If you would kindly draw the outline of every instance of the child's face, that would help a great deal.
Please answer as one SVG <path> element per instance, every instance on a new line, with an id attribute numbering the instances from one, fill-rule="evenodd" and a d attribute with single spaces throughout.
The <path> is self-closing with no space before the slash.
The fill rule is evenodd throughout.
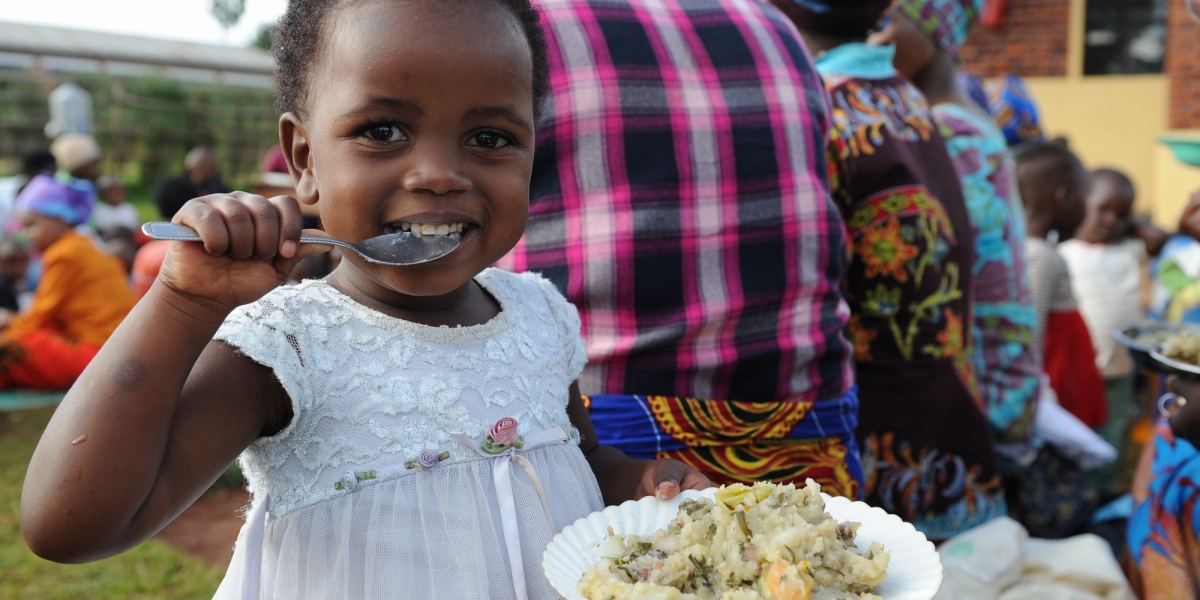
<path id="1" fill-rule="evenodd" d="M 1101 244 L 1113 243 L 1122 240 L 1129 232 L 1133 200 L 1129 195 L 1128 188 L 1106 177 L 1096 177 L 1087 198 L 1087 214 L 1077 233 L 1077 237 L 1086 242 Z"/>
<path id="2" fill-rule="evenodd" d="M 286 116 L 280 121 L 285 150 L 301 175 L 296 196 L 303 202 L 316 202 L 327 234 L 351 242 L 401 230 L 404 225 L 465 225 L 458 249 L 431 263 L 406 267 L 384 267 L 368 263 L 355 255 L 346 255 L 340 268 L 407 296 L 438 296 L 458 289 L 509 251 L 521 237 L 526 223 L 534 144 L 531 53 L 518 21 L 496 3 L 426 3 L 409 0 L 398 2 L 371 1 L 340 8 L 327 25 L 322 53 L 312 69 L 303 119 Z"/>
<path id="3" fill-rule="evenodd" d="M 123 203 L 125 199 L 125 190 L 122 184 L 114 182 L 104 186 L 99 192 L 103 201 L 112 206 L 117 206 Z"/>

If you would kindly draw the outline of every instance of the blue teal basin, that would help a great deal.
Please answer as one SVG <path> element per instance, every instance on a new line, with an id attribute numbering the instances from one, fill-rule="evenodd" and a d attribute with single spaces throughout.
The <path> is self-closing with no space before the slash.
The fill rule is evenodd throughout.
<path id="1" fill-rule="evenodd" d="M 1178 135 L 1163 135 L 1158 138 L 1158 141 L 1168 146 L 1178 160 L 1186 164 L 1194 166 L 1200 166 L 1200 137 L 1194 137 Z"/>

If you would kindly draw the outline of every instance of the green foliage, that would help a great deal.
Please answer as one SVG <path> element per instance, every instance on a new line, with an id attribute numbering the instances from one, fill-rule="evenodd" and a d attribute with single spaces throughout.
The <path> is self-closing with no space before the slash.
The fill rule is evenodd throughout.
<path id="1" fill-rule="evenodd" d="M 267 52 L 271 51 L 275 32 L 276 24 L 270 23 L 263 23 L 259 28 L 251 45 Z"/>
<path id="2" fill-rule="evenodd" d="M 163 176 L 183 173 L 183 157 L 197 143 L 213 146 L 223 176 L 228 184 L 248 190 L 256 180 L 264 153 L 277 142 L 277 114 L 273 106 L 274 96 L 270 90 L 214 85 L 188 84 L 161 78 L 131 79 L 105 75 L 76 75 L 70 79 L 93 95 L 95 134 L 104 152 L 101 162 L 101 172 L 121 177 L 128 185 L 148 188 Z M 18 169 L 20 154 L 50 145 L 42 130 L 49 118 L 48 95 L 61 80 L 40 78 L 26 72 L 0 70 L 0 177 Z"/>
<path id="3" fill-rule="evenodd" d="M 0 598 L 34 598 L 50 600 L 118 598 L 128 600 L 211 598 L 220 582 L 223 571 L 156 540 L 151 540 L 117 557 L 82 565 L 61 565 L 36 558 L 25 544 L 19 528 L 19 505 L 22 483 L 34 448 L 52 413 L 52 409 L 8 413 L 0 413 L 0 574 Z"/>

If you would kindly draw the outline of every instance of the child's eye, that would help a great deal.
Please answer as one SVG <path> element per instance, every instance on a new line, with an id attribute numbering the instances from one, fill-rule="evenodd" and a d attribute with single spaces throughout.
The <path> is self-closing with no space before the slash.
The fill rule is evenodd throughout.
<path id="1" fill-rule="evenodd" d="M 404 138 L 403 134 L 397 126 L 388 124 L 372 125 L 364 130 L 364 135 L 373 141 L 380 142 L 391 142 L 402 141 Z"/>
<path id="2" fill-rule="evenodd" d="M 491 149 L 498 149 L 510 145 L 511 141 L 508 137 L 498 132 L 490 131 L 483 131 L 477 133 L 467 141 L 467 146 L 476 146 Z"/>

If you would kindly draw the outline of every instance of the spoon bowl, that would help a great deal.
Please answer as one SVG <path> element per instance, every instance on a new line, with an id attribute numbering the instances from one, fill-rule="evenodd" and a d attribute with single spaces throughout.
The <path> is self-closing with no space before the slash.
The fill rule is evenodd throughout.
<path id="1" fill-rule="evenodd" d="M 391 266 L 408 266 L 433 261 L 449 253 L 459 246 L 459 240 L 446 236 L 416 236 L 409 232 L 399 232 L 372 237 L 354 244 L 332 238 L 320 236 L 302 236 L 298 243 L 331 245 L 350 250 L 372 263 Z M 199 242 L 203 240 L 193 228 L 166 222 L 150 222 L 142 225 L 142 231 L 150 238 L 160 240 Z"/>

